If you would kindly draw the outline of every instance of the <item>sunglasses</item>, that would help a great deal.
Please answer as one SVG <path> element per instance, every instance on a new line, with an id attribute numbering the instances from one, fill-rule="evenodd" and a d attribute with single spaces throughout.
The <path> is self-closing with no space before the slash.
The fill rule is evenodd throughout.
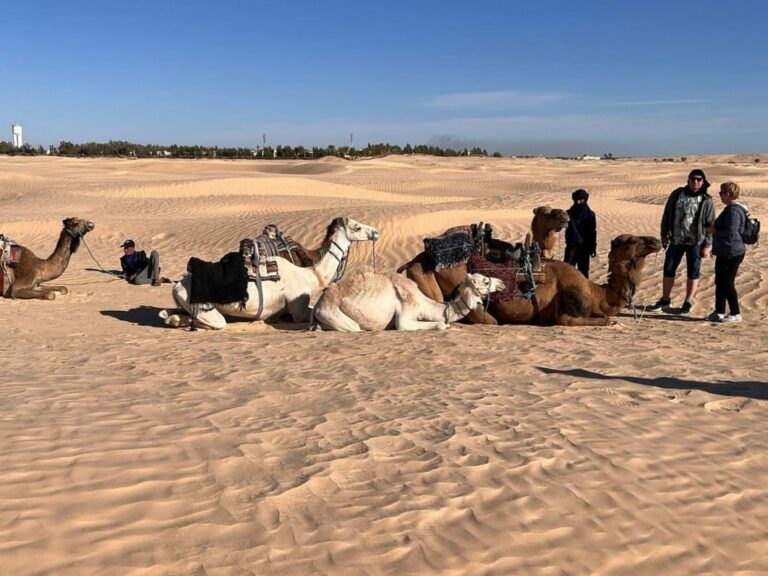
<path id="1" fill-rule="evenodd" d="M 701 177 L 692 177 L 688 179 L 692 181 L 703 181 L 703 178 Z"/>

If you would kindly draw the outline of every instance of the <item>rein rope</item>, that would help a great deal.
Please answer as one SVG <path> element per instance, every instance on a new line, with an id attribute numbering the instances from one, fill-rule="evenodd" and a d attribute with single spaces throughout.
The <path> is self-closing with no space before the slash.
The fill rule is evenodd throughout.
<path id="1" fill-rule="evenodd" d="M 73 235 L 67 228 L 67 233 L 74 239 L 79 239 L 86 248 L 93 261 L 95 262 L 101 271 L 113 276 L 117 278 L 123 278 L 118 274 L 116 274 L 110 271 L 105 269 L 96 258 L 87 244 L 85 240 L 84 235 L 81 234 L 77 235 Z"/>

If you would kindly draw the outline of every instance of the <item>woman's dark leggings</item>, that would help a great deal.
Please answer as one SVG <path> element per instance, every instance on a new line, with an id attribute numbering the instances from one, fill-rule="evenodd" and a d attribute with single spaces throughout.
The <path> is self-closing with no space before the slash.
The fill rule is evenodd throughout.
<path id="1" fill-rule="evenodd" d="M 744 258 L 744 254 L 736 256 L 717 256 L 715 263 L 715 284 L 716 288 L 715 299 L 715 313 L 725 314 L 727 300 L 731 315 L 740 314 L 740 310 L 737 292 L 735 288 L 735 279 L 740 265 Z"/>

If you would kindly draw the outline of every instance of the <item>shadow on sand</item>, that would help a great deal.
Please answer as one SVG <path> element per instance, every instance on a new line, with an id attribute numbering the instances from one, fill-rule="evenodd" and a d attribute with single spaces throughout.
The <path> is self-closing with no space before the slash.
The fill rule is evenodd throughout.
<path id="1" fill-rule="evenodd" d="M 581 378 L 586 378 L 600 380 L 621 380 L 647 386 L 653 386 L 659 388 L 679 390 L 696 389 L 717 395 L 764 400 L 768 399 L 768 382 L 754 381 L 729 381 L 703 382 L 691 380 L 686 380 L 670 377 L 648 378 L 633 376 L 617 376 L 607 375 L 583 369 L 559 369 L 537 366 L 536 368 L 546 374 L 556 374 Z"/>
<path id="2" fill-rule="evenodd" d="M 142 326 L 147 326 L 164 328 L 168 328 L 159 316 L 159 312 L 165 308 L 143 305 L 138 307 L 127 310 L 101 310 L 100 313 L 105 316 L 111 317 L 121 321 L 128 322 Z"/>
<path id="3" fill-rule="evenodd" d="M 122 277 L 123 272 L 119 269 L 113 269 L 111 270 L 95 268 L 85 268 L 85 271 L 94 272 L 98 272 L 104 274 L 118 276 Z"/>
<path id="4" fill-rule="evenodd" d="M 141 326 L 156 327 L 174 329 L 179 329 L 166 325 L 163 319 L 158 316 L 161 310 L 169 310 L 168 308 L 143 305 L 138 307 L 127 310 L 101 310 L 100 314 L 122 321 L 132 323 Z M 309 327 L 309 322 L 297 323 L 288 320 L 282 319 L 274 322 L 263 322 L 259 321 L 260 324 L 265 324 L 278 330 L 293 331 L 307 331 Z M 252 320 L 231 317 L 227 317 L 227 324 L 247 324 L 253 322 Z M 189 329 L 185 327 L 181 329 Z"/>

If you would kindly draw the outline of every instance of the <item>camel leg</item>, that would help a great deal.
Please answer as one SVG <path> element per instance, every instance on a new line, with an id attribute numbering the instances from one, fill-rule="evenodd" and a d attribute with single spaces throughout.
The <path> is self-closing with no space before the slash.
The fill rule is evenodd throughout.
<path id="1" fill-rule="evenodd" d="M 446 329 L 450 326 L 443 320 L 435 321 L 418 319 L 421 314 L 421 309 L 413 309 L 406 307 L 397 314 L 395 320 L 395 325 L 397 330 L 411 331 L 420 330 L 438 329 L 439 330 Z M 442 305 L 437 305 L 441 307 Z"/>
<path id="2" fill-rule="evenodd" d="M 41 285 L 40 288 L 44 290 L 49 291 L 56 292 L 61 295 L 67 295 L 69 292 L 67 286 L 55 285 Z"/>
<path id="3" fill-rule="evenodd" d="M 223 329 L 226 325 L 226 320 L 222 314 L 215 308 L 209 310 L 199 311 L 196 315 L 188 299 L 188 289 L 191 284 L 191 277 L 184 277 L 182 281 L 174 284 L 172 291 L 172 296 L 177 306 L 185 311 L 189 315 L 194 317 L 196 327 L 207 328 L 217 330 Z"/>
<path id="4" fill-rule="evenodd" d="M 351 332 L 360 332 L 363 330 L 358 323 L 338 308 L 336 306 L 331 310 L 327 310 L 324 306 L 314 310 L 314 317 L 318 324 L 324 328 L 340 331 Z"/>
<path id="5" fill-rule="evenodd" d="M 470 312 L 464 319 L 474 324 L 497 325 L 498 321 L 490 313 L 475 309 Z"/>
<path id="6" fill-rule="evenodd" d="M 575 317 L 568 314 L 561 314 L 557 316 L 557 324 L 563 326 L 608 326 L 611 322 L 609 317 Z"/>
<path id="7" fill-rule="evenodd" d="M 54 300 L 57 294 L 53 291 L 49 291 L 38 288 L 30 288 L 14 289 L 12 286 L 10 293 L 11 298 L 18 299 L 31 299 Z"/>
<path id="8" fill-rule="evenodd" d="M 396 321 L 396 329 L 406 331 L 426 330 L 433 329 L 442 330 L 447 329 L 449 325 L 441 321 L 425 321 L 410 319 L 405 319 L 399 316 Z"/>

